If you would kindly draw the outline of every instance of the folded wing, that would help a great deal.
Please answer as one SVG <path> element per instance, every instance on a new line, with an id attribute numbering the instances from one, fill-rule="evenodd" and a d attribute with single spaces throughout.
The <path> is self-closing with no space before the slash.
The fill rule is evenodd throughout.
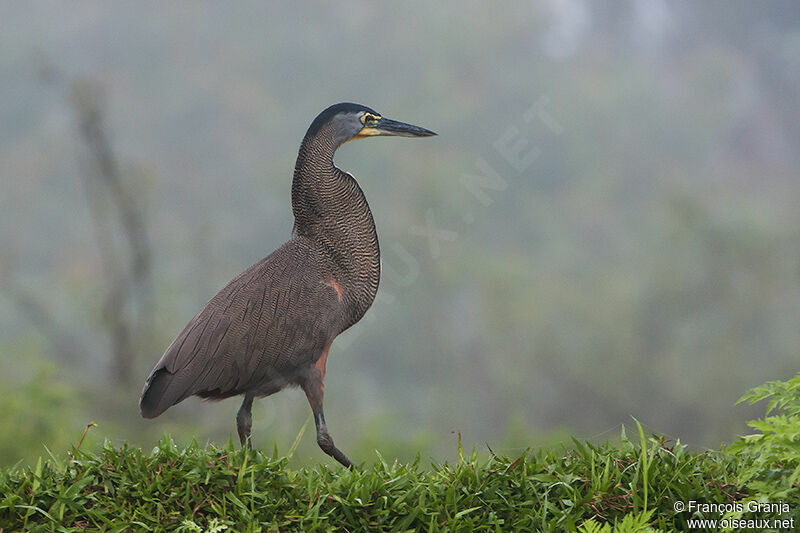
<path id="1" fill-rule="evenodd" d="M 313 363 L 336 330 L 333 308 L 339 304 L 336 293 L 321 277 L 313 256 L 292 240 L 235 278 L 203 307 L 168 348 L 147 379 L 140 400 L 141 414 L 147 418 L 156 417 L 173 405 L 192 395 L 219 399 L 262 388 L 273 381 L 278 389 L 289 382 L 281 383 L 281 376 L 291 376 L 295 369 Z"/>

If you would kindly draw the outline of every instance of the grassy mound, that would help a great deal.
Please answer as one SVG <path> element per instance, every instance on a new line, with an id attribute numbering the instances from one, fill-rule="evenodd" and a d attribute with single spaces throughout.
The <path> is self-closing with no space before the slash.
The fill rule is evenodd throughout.
<path id="1" fill-rule="evenodd" d="M 291 471 L 286 468 L 287 459 L 268 456 L 259 451 L 193 446 L 180 450 L 166 437 L 149 455 L 136 448 L 106 446 L 99 455 L 76 451 L 64 461 L 52 456 L 33 467 L 18 467 L 0 473 L 0 527 L 5 531 L 119 531 L 144 530 L 195 531 L 399 531 L 412 530 L 503 531 L 516 530 L 537 531 L 599 530 L 596 523 L 624 523 L 626 530 L 686 530 L 693 513 L 674 511 L 675 502 L 731 503 L 748 498 L 748 487 L 737 485 L 737 476 L 744 465 L 720 452 L 695 453 L 651 439 L 647 454 L 625 439 L 620 446 L 591 446 L 575 442 L 575 448 L 559 452 L 535 451 L 514 459 L 493 456 L 481 461 L 474 454 L 452 465 L 388 464 L 381 459 L 362 473 L 327 466 Z M 774 512 L 745 513 L 747 518 L 791 518 Z M 795 515 L 800 506 L 797 493 L 789 499 Z"/>
<path id="2" fill-rule="evenodd" d="M 582 531 L 586 533 L 647 531 L 800 530 L 800 374 L 789 382 L 771 382 L 750 392 L 743 401 L 769 400 L 766 418 L 750 423 L 761 433 L 744 437 L 727 450 L 699 452 L 656 438 L 646 439 L 640 425 L 635 444 L 623 433 L 619 444 L 597 446 L 574 441 L 569 449 L 528 451 L 518 458 L 465 456 L 460 448 L 457 463 L 422 467 L 418 458 L 413 464 L 388 463 L 381 458 L 361 472 L 326 466 L 290 470 L 287 459 L 257 451 L 194 445 L 180 449 L 166 436 L 150 454 L 133 447 L 116 448 L 108 444 L 97 454 L 74 449 L 67 457 L 40 459 L 35 466 L 18 466 L 0 472 L 0 531 L 134 531 L 139 530 L 195 532 L 244 531 Z"/>

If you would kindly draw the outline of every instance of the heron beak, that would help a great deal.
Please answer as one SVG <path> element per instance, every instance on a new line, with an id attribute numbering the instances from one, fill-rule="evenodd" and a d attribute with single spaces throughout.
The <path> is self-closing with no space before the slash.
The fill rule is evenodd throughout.
<path id="1" fill-rule="evenodd" d="M 413 125 L 396 121 L 381 117 L 373 127 L 365 128 L 376 131 L 371 135 L 397 136 L 410 137 L 425 137 L 438 135 L 435 132 Z"/>

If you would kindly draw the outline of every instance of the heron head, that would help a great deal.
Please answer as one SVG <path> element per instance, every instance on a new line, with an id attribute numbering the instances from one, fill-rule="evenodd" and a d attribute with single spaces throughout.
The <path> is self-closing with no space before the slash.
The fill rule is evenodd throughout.
<path id="1" fill-rule="evenodd" d="M 375 111 L 363 105 L 351 103 L 340 103 L 332 106 L 320 113 L 310 126 L 306 136 L 319 134 L 322 130 L 328 128 L 336 144 L 340 145 L 351 140 L 377 136 L 425 137 L 436 135 L 434 132 L 417 126 L 385 118 Z"/>

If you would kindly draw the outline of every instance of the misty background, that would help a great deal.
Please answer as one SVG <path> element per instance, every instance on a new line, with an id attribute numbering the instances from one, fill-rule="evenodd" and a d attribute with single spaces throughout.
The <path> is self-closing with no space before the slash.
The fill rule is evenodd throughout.
<path id="1" fill-rule="evenodd" d="M 336 164 L 356 176 L 371 205 L 381 243 L 384 271 L 377 301 L 362 321 L 337 339 L 330 352 L 326 384 L 326 416 L 336 443 L 358 463 L 376 458 L 454 457 L 459 431 L 465 446 L 511 454 L 530 446 L 579 439 L 612 440 L 634 415 L 649 430 L 703 449 L 732 441 L 762 407 L 733 406 L 747 389 L 770 379 L 786 379 L 797 373 L 800 336 L 800 6 L 794 2 L 585 2 L 577 0 L 494 4 L 475 2 L 342 3 L 34 2 L 2 4 L 0 33 L 0 465 L 77 445 L 88 422 L 97 422 L 82 446 L 128 442 L 150 448 L 161 434 L 223 445 L 235 431 L 236 398 L 213 404 L 190 398 L 151 422 L 140 419 L 137 402 L 144 379 L 170 342 L 203 304 L 237 274 L 288 240 L 292 227 L 290 184 L 299 142 L 312 119 L 329 104 L 349 100 L 440 133 L 430 140 L 371 139 L 342 146 Z M 289 390 L 254 403 L 254 444 L 286 453 L 311 411 L 301 390 Z M 307 430 L 295 462 L 327 461 Z"/>

